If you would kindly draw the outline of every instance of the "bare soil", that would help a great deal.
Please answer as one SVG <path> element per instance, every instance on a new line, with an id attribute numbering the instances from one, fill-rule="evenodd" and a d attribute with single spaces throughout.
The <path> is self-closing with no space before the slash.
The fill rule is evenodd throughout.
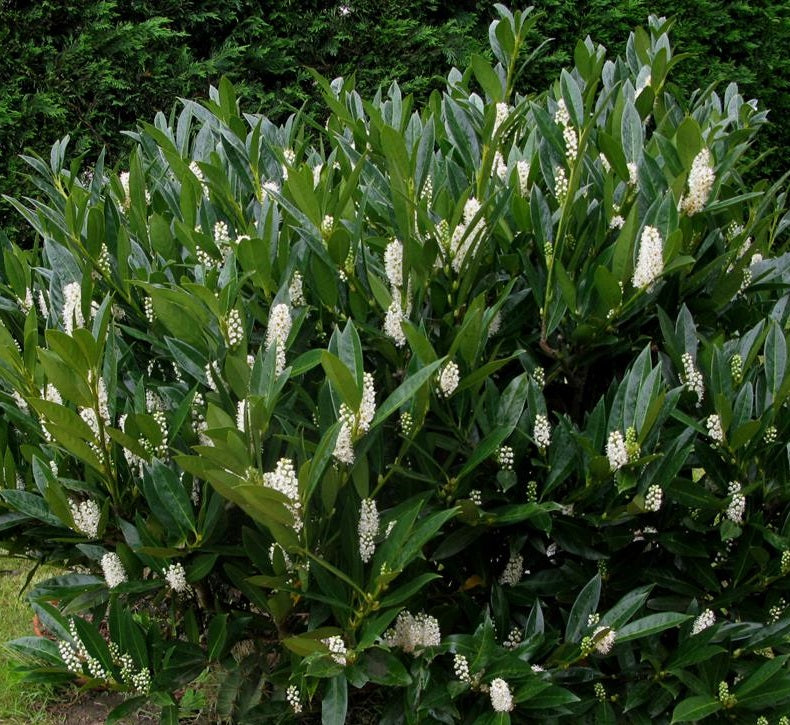
<path id="1" fill-rule="evenodd" d="M 123 696 L 116 693 L 98 693 L 94 692 L 81 694 L 78 698 L 72 701 L 60 702 L 47 708 L 52 720 L 59 725 L 104 725 L 107 716 L 115 707 L 123 702 Z M 159 718 L 142 711 L 140 713 L 122 720 L 123 725 L 157 725 Z"/>

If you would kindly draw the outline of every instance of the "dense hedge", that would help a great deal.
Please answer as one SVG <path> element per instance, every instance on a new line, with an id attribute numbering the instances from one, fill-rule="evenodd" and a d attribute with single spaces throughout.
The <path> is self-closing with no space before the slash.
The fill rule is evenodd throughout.
<path id="1" fill-rule="evenodd" d="M 357 86 L 366 94 L 397 77 L 405 92 L 416 93 L 420 101 L 443 83 L 442 73 L 447 64 L 465 65 L 473 52 L 481 52 L 485 29 L 494 15 L 491 3 L 474 1 L 360 0 L 343 5 L 312 0 L 274 0 L 262 15 L 259 4 L 250 0 L 133 1 L 129 0 L 44 2 L 0 5 L 0 41 L 5 51 L 0 60 L 0 192 L 14 195 L 25 189 L 23 164 L 16 156 L 28 147 L 42 153 L 54 139 L 70 133 L 76 150 L 94 158 L 102 146 L 108 147 L 110 163 L 130 147 L 119 133 L 158 110 L 170 111 L 177 97 L 204 97 L 209 86 L 225 73 L 235 84 L 246 106 L 280 120 L 306 100 L 316 110 L 318 93 L 305 67 L 310 65 L 329 77 L 357 72 Z M 774 123 L 758 142 L 757 153 L 774 149 L 759 173 L 774 177 L 786 169 L 787 147 L 781 121 L 790 110 L 789 80 L 781 71 L 784 51 L 790 40 L 790 2 L 707 0 L 633 0 L 627 4 L 603 0 L 536 0 L 535 7 L 545 14 L 532 43 L 544 36 L 552 39 L 524 76 L 525 90 L 544 88 L 571 59 L 575 40 L 588 34 L 614 52 L 622 52 L 629 31 L 652 12 L 676 17 L 675 42 L 696 58 L 681 65 L 675 80 L 685 93 L 724 80 L 737 82 L 746 96 L 756 97 L 771 110 Z M 6 203 L 0 207 L 0 229 L 21 231 Z"/>
<path id="2" fill-rule="evenodd" d="M 414 104 L 395 84 L 372 97 L 359 95 L 352 82 L 314 76 L 324 95 L 322 112 L 277 123 L 246 110 L 226 78 L 200 103 L 184 99 L 175 118 L 140 119 L 134 150 L 111 171 L 102 162 L 72 166 L 66 142 L 29 161 L 41 198 L 13 202 L 41 243 L 30 251 L 10 244 L 0 261 L 0 546 L 67 570 L 27 593 L 47 637 L 22 637 L 7 645 L 25 658 L 29 678 L 127 693 L 110 722 L 143 706 L 157 706 L 165 725 L 202 713 L 211 723 L 361 725 L 604 723 L 736 722 L 785 725 L 790 721 L 790 358 L 790 213 L 783 183 L 745 182 L 745 154 L 767 115 L 730 83 L 722 93 L 679 94 L 667 20 L 633 32 L 620 59 L 587 40 L 545 94 L 523 96 L 519 70 L 535 14 L 496 7 L 501 16 L 489 34 L 495 65 L 476 55 L 466 70 L 450 69 L 443 93 Z"/>

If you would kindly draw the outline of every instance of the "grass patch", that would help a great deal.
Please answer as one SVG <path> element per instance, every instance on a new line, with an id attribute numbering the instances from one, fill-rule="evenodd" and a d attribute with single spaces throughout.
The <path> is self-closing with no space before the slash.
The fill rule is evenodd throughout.
<path id="1" fill-rule="evenodd" d="M 15 657 L 3 647 L 0 659 L 0 722 L 4 725 L 51 725 L 57 721 L 45 711 L 51 700 L 51 690 L 44 686 L 21 681 L 21 675 L 15 671 Z M 0 647 L 7 641 L 23 636 L 33 635 L 32 622 L 32 612 L 23 593 L 19 593 L 33 565 L 31 561 L 0 556 Z M 43 567 L 35 574 L 34 582 L 44 579 L 52 573 L 50 568 Z"/>

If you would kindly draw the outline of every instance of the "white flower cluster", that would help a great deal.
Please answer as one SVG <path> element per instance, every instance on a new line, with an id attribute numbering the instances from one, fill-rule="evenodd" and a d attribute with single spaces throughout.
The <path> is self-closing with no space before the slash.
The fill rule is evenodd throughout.
<path id="1" fill-rule="evenodd" d="M 715 624 L 716 618 L 715 613 L 710 609 L 706 609 L 694 620 L 691 631 L 691 635 L 696 635 Z"/>
<path id="2" fill-rule="evenodd" d="M 385 250 L 384 257 L 385 272 L 391 286 L 399 288 L 403 286 L 403 245 L 399 240 L 394 239 L 388 243 Z"/>
<path id="3" fill-rule="evenodd" d="M 120 558 L 115 552 L 108 552 L 103 555 L 101 561 L 101 565 L 107 586 L 111 589 L 127 581 L 127 576 Z"/>
<path id="4" fill-rule="evenodd" d="M 161 441 L 154 450 L 156 456 L 163 460 L 167 459 L 168 455 L 168 445 L 169 431 L 166 416 L 163 410 L 156 410 L 152 412 L 152 416 L 159 429 L 161 436 Z"/>
<path id="5" fill-rule="evenodd" d="M 399 240 L 393 239 L 388 244 L 385 250 L 384 259 L 385 273 L 390 284 L 392 300 L 386 312 L 383 327 L 384 332 L 391 338 L 397 347 L 402 347 L 406 341 L 405 335 L 402 329 L 401 322 L 410 313 L 410 289 L 407 289 L 407 305 L 404 311 L 402 304 L 402 289 L 404 280 L 403 269 L 403 245 Z"/>
<path id="6" fill-rule="evenodd" d="M 39 290 L 37 298 L 38 305 L 41 315 L 45 320 L 49 318 L 49 309 L 46 297 L 43 291 Z"/>
<path id="7" fill-rule="evenodd" d="M 150 297 L 146 296 L 143 301 L 143 306 L 144 312 L 146 319 L 150 325 L 153 325 L 155 320 L 155 315 L 154 311 L 153 302 Z"/>
<path id="8" fill-rule="evenodd" d="M 443 367 L 438 378 L 438 392 L 441 397 L 448 398 L 454 393 L 460 381 L 460 371 L 458 365 L 453 361 L 448 361 Z"/>
<path id="9" fill-rule="evenodd" d="M 408 437 L 413 433 L 414 429 L 414 419 L 409 411 L 403 411 L 400 415 L 399 422 L 403 435 Z"/>
<path id="10" fill-rule="evenodd" d="M 473 489 L 469 491 L 468 497 L 475 505 L 480 506 L 482 505 L 482 492 L 478 489 Z"/>
<path id="11" fill-rule="evenodd" d="M 26 288 L 24 298 L 17 298 L 18 303 L 21 310 L 24 314 L 27 314 L 33 306 L 33 301 L 32 292 L 30 288 Z"/>
<path id="12" fill-rule="evenodd" d="M 683 367 L 683 372 L 681 376 L 681 381 L 686 389 L 696 394 L 698 400 L 697 405 L 700 406 L 704 396 L 704 383 L 702 375 L 696 367 L 692 356 L 688 351 L 682 354 L 681 360 Z"/>
<path id="13" fill-rule="evenodd" d="M 288 305 L 281 303 L 274 306 L 271 311 L 268 323 L 265 344 L 266 351 L 273 345 L 276 345 L 276 374 L 281 375 L 285 368 L 285 361 L 286 343 L 291 330 L 292 322 Z"/>
<path id="14" fill-rule="evenodd" d="M 652 226 L 645 226 L 641 236 L 637 264 L 632 279 L 633 286 L 638 289 L 650 288 L 663 271 L 663 242 L 658 229 Z"/>
<path id="15" fill-rule="evenodd" d="M 557 108 L 554 115 L 554 121 L 556 124 L 564 127 L 570 125 L 570 116 L 565 102 L 563 98 L 560 98 L 557 102 Z"/>
<path id="16" fill-rule="evenodd" d="M 189 165 L 189 169 L 196 178 L 200 185 L 204 196 L 208 197 L 209 193 L 209 190 L 207 185 L 202 171 L 199 167 L 196 161 L 192 161 Z"/>
<path id="17" fill-rule="evenodd" d="M 433 182 L 432 177 L 429 173 L 425 179 L 422 190 L 420 194 L 420 200 L 426 200 L 429 202 L 433 199 Z"/>
<path id="18" fill-rule="evenodd" d="M 230 235 L 227 223 L 223 221 L 219 221 L 214 224 L 213 231 L 213 236 L 215 244 L 221 249 L 224 246 L 230 244 Z"/>
<path id="19" fill-rule="evenodd" d="M 728 486 L 728 495 L 732 498 L 726 511 L 726 517 L 731 521 L 735 523 L 742 523 L 746 505 L 746 498 L 741 492 L 741 486 L 739 482 L 731 481 Z"/>
<path id="20" fill-rule="evenodd" d="M 569 125 L 564 127 L 563 132 L 563 138 L 565 142 L 566 156 L 571 163 L 575 160 L 578 154 L 578 137 L 576 131 Z"/>
<path id="21" fill-rule="evenodd" d="M 514 464 L 514 451 L 512 447 L 507 445 L 501 445 L 496 452 L 496 459 L 497 463 L 502 470 L 513 470 Z"/>
<path id="22" fill-rule="evenodd" d="M 721 444 L 724 440 L 724 433 L 721 421 L 720 416 L 716 414 L 712 414 L 706 419 L 707 434 L 715 444 Z"/>
<path id="23" fill-rule="evenodd" d="M 491 319 L 487 332 L 487 339 L 490 339 L 498 334 L 501 328 L 502 319 L 501 310 L 497 310 L 493 317 Z"/>
<path id="24" fill-rule="evenodd" d="M 183 565 L 179 562 L 177 562 L 168 566 L 164 573 L 164 576 L 170 588 L 177 593 L 184 593 L 188 591 L 189 587 L 186 578 L 186 573 Z"/>
<path id="25" fill-rule="evenodd" d="M 401 648 L 405 652 L 416 655 L 422 650 L 428 647 L 437 646 L 441 643 L 441 636 L 438 621 L 435 617 L 422 613 L 414 615 L 407 611 L 402 611 L 398 616 L 394 626 L 383 635 L 383 639 L 388 646 Z"/>
<path id="26" fill-rule="evenodd" d="M 606 448 L 606 453 L 611 471 L 617 471 L 628 463 L 628 453 L 623 435 L 618 429 L 609 433 Z"/>
<path id="27" fill-rule="evenodd" d="M 600 152 L 598 158 L 604 171 L 608 174 L 611 170 L 611 165 L 603 152 Z"/>
<path id="28" fill-rule="evenodd" d="M 743 294 L 746 289 L 753 283 L 753 276 L 752 267 L 757 264 L 763 261 L 763 257 L 760 253 L 755 253 L 750 260 L 748 267 L 743 270 L 743 278 L 737 294 Z M 747 243 L 751 241 L 750 238 Z"/>
<path id="29" fill-rule="evenodd" d="M 302 711 L 302 706 L 300 701 L 301 697 L 299 689 L 296 685 L 290 685 L 286 691 L 286 699 L 294 714 L 300 714 Z"/>
<path id="30" fill-rule="evenodd" d="M 144 668 L 131 675 L 130 681 L 136 692 L 147 695 L 149 693 L 151 684 L 151 678 L 150 671 L 146 668 Z"/>
<path id="31" fill-rule="evenodd" d="M 516 171 L 518 179 L 518 189 L 521 196 L 524 197 L 528 196 L 529 188 L 528 184 L 530 169 L 530 164 L 525 160 L 518 160 L 516 163 Z"/>
<path id="32" fill-rule="evenodd" d="M 523 641 L 523 633 L 521 628 L 517 626 L 511 627 L 511 629 L 503 643 L 503 647 L 506 649 L 511 650 L 515 649 Z"/>
<path id="33" fill-rule="evenodd" d="M 375 539 L 378 534 L 380 522 L 375 500 L 366 498 L 362 500 L 360 510 L 360 515 L 358 527 L 359 545 L 359 549 L 361 560 L 365 563 L 369 562 L 375 551 Z"/>
<path id="34" fill-rule="evenodd" d="M 511 553 L 510 557 L 503 571 L 498 580 L 501 585 L 513 586 L 519 583 L 524 572 L 524 560 L 522 555 L 518 553 Z"/>
<path id="35" fill-rule="evenodd" d="M 131 201 L 130 196 L 130 171 L 124 171 L 119 174 L 119 178 L 124 196 L 121 201 L 123 209 L 128 209 Z"/>
<path id="36" fill-rule="evenodd" d="M 333 455 L 339 463 L 353 464 L 355 458 L 353 443 L 368 431 L 375 415 L 375 390 L 373 377 L 371 373 L 363 373 L 363 391 L 359 409 L 356 414 L 345 405 L 341 403 L 340 412 L 341 427 L 335 445 Z"/>
<path id="37" fill-rule="evenodd" d="M 334 217 L 331 215 L 325 215 L 322 220 L 319 229 L 321 234 L 324 239 L 328 239 L 330 237 L 334 227 Z"/>
<path id="38" fill-rule="evenodd" d="M 230 311 L 226 321 L 227 337 L 229 347 L 234 348 L 240 344 L 244 339 L 244 328 L 239 310 L 235 308 Z"/>
<path id="39" fill-rule="evenodd" d="M 468 661 L 464 655 L 459 654 L 455 654 L 453 664 L 454 673 L 457 679 L 468 684 L 471 683 L 471 680 Z"/>
<path id="40" fill-rule="evenodd" d="M 503 678 L 496 678 L 491 683 L 489 690 L 489 694 L 492 707 L 495 712 L 508 712 L 512 711 L 514 706 L 512 694 L 508 684 Z"/>
<path id="41" fill-rule="evenodd" d="M 625 223 L 625 220 L 622 215 L 618 214 L 614 214 L 610 220 L 609 228 L 613 230 L 617 230 L 622 229 Z"/>
<path id="42" fill-rule="evenodd" d="M 71 639 L 71 643 L 61 640 L 58 644 L 59 653 L 61 658 L 69 671 L 76 674 L 83 674 L 82 663 L 90 657 L 77 632 L 75 623 L 72 618 L 69 623 L 69 635 Z"/>
<path id="43" fill-rule="evenodd" d="M 501 152 L 495 151 L 494 157 L 491 170 L 492 176 L 496 176 L 499 180 L 504 182 L 507 176 L 507 165 Z"/>
<path id="44" fill-rule="evenodd" d="M 648 488 L 645 498 L 645 508 L 647 511 L 656 512 L 660 510 L 663 499 L 663 492 L 660 486 L 655 483 Z"/>
<path id="45" fill-rule="evenodd" d="M 306 302 L 303 289 L 303 279 L 299 271 L 295 271 L 290 284 L 288 292 L 291 305 L 296 306 L 304 306 Z"/>
<path id="46" fill-rule="evenodd" d="M 554 169 L 554 193 L 559 203 L 563 203 L 568 192 L 569 185 L 566 173 L 563 167 L 557 166 Z"/>
<path id="47" fill-rule="evenodd" d="M 265 486 L 279 492 L 289 500 L 288 508 L 293 516 L 293 528 L 297 533 L 301 531 L 303 524 L 301 513 L 301 504 L 299 498 L 299 483 L 296 475 L 293 460 L 286 458 L 282 458 L 277 462 L 274 472 L 263 473 L 263 482 Z"/>
<path id="48" fill-rule="evenodd" d="M 469 253 L 486 232 L 486 225 L 485 220 L 482 216 L 472 227 L 472 221 L 479 214 L 481 207 L 480 203 L 475 197 L 470 197 L 465 203 L 463 211 L 463 219 L 454 230 L 450 242 L 450 254 L 453 271 L 459 273 Z"/>
<path id="49" fill-rule="evenodd" d="M 406 342 L 406 338 L 401 325 L 401 322 L 405 317 L 400 298 L 400 292 L 393 295 L 392 300 L 386 312 L 383 327 L 385 334 L 391 338 L 397 347 L 402 347 Z"/>
<path id="50" fill-rule="evenodd" d="M 715 178 L 713 170 L 711 152 L 705 147 L 694 158 L 688 179 L 688 194 L 680 199 L 679 210 L 690 216 L 702 211 L 709 197 Z"/>
<path id="51" fill-rule="evenodd" d="M 101 511 L 98 505 L 95 501 L 89 499 L 78 503 L 73 500 L 69 500 L 69 507 L 76 529 L 91 539 L 95 539 L 98 535 Z"/>
<path id="52" fill-rule="evenodd" d="M 629 183 L 631 186 L 638 187 L 638 168 L 636 163 L 632 162 L 627 162 L 627 168 L 629 175 Z"/>
<path id="53" fill-rule="evenodd" d="M 537 414 L 535 420 L 533 430 L 533 438 L 539 449 L 544 450 L 549 447 L 551 440 L 551 426 L 547 417 L 542 414 Z"/>
<path id="54" fill-rule="evenodd" d="M 510 111 L 509 106 L 505 103 L 501 102 L 496 104 L 495 111 L 495 117 L 492 135 L 496 135 L 496 134 L 501 126 L 508 118 Z"/>
<path id="55" fill-rule="evenodd" d="M 322 640 L 322 643 L 326 645 L 333 660 L 338 664 L 345 666 L 347 662 L 346 658 L 347 650 L 346 646 L 341 636 L 337 635 L 334 635 Z"/>
<path id="56" fill-rule="evenodd" d="M 64 330 L 68 335 L 72 335 L 75 327 L 83 327 L 85 322 L 81 307 L 81 285 L 77 282 L 71 282 L 63 287 L 63 302 L 62 319 Z"/>
<path id="57" fill-rule="evenodd" d="M 592 634 L 594 649 L 600 654 L 605 655 L 609 654 L 615 643 L 616 639 L 616 632 L 615 630 L 605 626 L 598 626 Z"/>

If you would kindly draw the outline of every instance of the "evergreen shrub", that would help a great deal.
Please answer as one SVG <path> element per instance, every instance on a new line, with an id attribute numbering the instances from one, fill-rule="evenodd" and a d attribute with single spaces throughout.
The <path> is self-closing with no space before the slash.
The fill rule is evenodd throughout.
<path id="1" fill-rule="evenodd" d="M 536 15 L 499 7 L 489 33 L 494 65 L 478 54 L 420 107 L 395 84 L 366 101 L 348 79 L 317 76 L 329 117 L 290 116 L 282 125 L 241 110 L 231 83 L 223 80 L 203 103 L 186 100 L 172 123 L 162 114 L 138 127 L 127 165 L 67 163 L 68 138 L 54 144 L 49 159 L 26 156 L 41 196 L 9 200 L 37 234 L 34 249 L 4 249 L 0 339 L 3 547 L 68 570 L 33 587 L 28 596 L 45 634 L 12 641 L 33 679 L 128 692 L 111 720 L 153 702 L 166 724 L 202 710 L 214 722 L 567 722 L 688 722 L 708 717 L 750 721 L 790 716 L 790 613 L 790 505 L 787 211 L 782 182 L 746 185 L 743 158 L 766 116 L 734 86 L 680 98 L 670 80 L 676 64 L 663 18 L 631 33 L 624 58 L 607 59 L 604 47 L 585 40 L 545 96 L 522 95 L 521 74 L 540 48 L 524 48 Z"/>

